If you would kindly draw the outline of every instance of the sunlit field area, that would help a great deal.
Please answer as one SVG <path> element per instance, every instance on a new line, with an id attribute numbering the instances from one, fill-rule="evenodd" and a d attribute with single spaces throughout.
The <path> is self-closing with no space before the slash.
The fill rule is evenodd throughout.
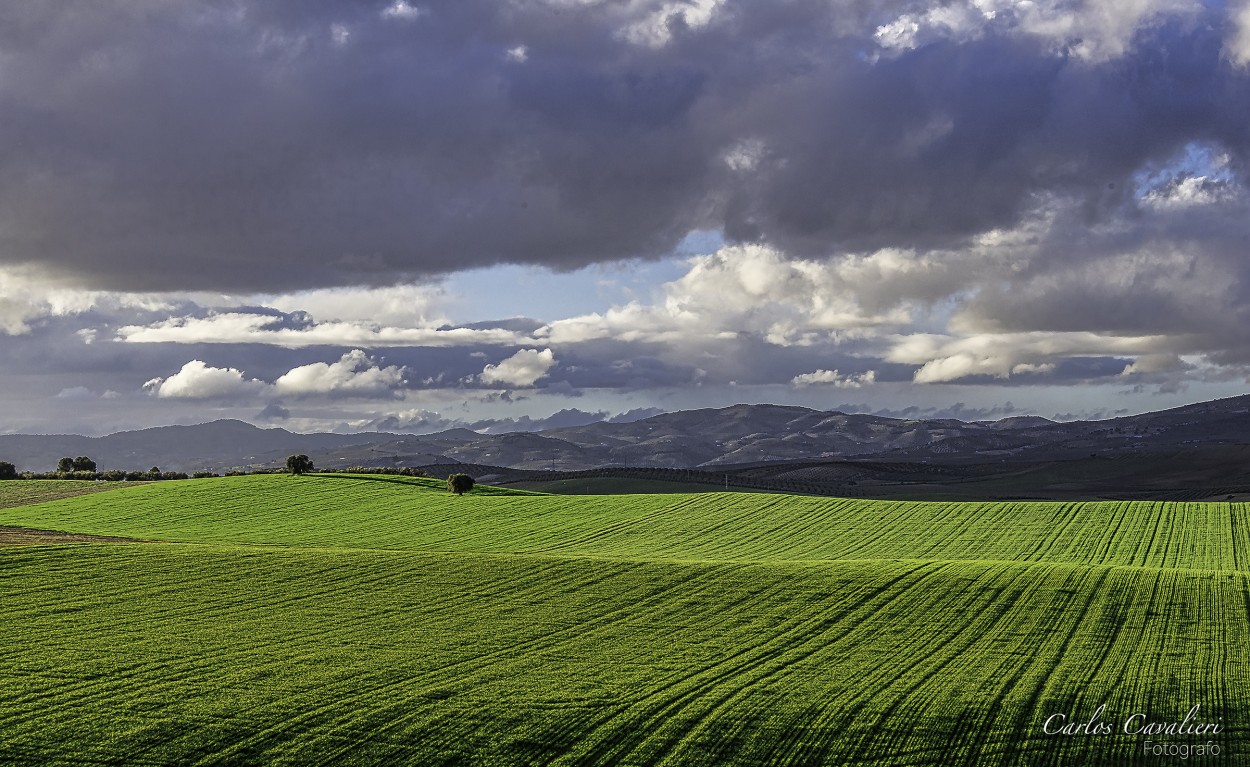
<path id="1" fill-rule="evenodd" d="M 0 762 L 21 764 L 320 763 L 447 765 L 585 764 L 690 765 L 1141 764 L 1156 749 L 1188 749 L 1189 763 L 1250 764 L 1250 521 L 1241 503 L 908 503 L 751 494 L 544 496 L 481 488 L 457 498 L 432 479 L 267 475 L 146 484 L 44 501 L 22 482 L 0 483 L 0 495 L 25 492 L 0 512 L 0 525 L 102 537 L 91 540 L 21 540 L 0 549 L 0 701 Z"/>

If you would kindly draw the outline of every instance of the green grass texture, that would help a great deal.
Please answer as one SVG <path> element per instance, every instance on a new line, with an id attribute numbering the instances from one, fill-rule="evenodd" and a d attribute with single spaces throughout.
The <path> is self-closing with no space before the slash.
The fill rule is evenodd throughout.
<path id="1" fill-rule="evenodd" d="M 314 475 L 235 477 L 147 484 L 0 510 L 0 524 L 145 539 L 154 543 L 18 545 L 0 553 L 0 764 L 813 765 L 1121 765 L 1182 763 L 1146 754 L 1148 743 L 1208 749 L 1184 764 L 1250 764 L 1250 540 L 1242 504 L 1114 503 L 909 503 L 726 493 L 578 497 L 511 494 L 483 488 L 459 499 L 427 479 Z M 1124 722 L 1179 722 L 1194 705 L 1198 721 L 1220 726 L 1201 735 L 1124 734 Z M 1101 705 L 1110 734 L 1046 735 L 1047 718 L 1086 723 Z"/>

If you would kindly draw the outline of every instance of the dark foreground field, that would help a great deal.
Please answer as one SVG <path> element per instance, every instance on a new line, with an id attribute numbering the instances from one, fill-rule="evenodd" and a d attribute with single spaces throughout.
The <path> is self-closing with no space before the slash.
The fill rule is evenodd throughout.
<path id="1" fill-rule="evenodd" d="M 455 498 L 418 479 L 260 476 L 155 484 L 0 510 L 0 524 L 161 542 L 38 542 L 1 548 L 0 762 L 22 764 L 354 763 L 359 764 L 909 765 L 930 764 L 1051 765 L 1180 763 L 1180 756 L 1147 758 L 1147 748 L 1188 748 L 1186 764 L 1250 764 L 1250 521 L 1242 504 L 929 504 L 734 494 L 599 497 L 480 495 Z M 1201 734 L 1139 734 L 1147 722 L 1178 722 L 1196 705 L 1192 719 L 1210 726 Z M 1101 705 L 1108 733 L 1048 735 L 1065 721 L 1087 723 Z"/>
<path id="2" fill-rule="evenodd" d="M 1210 447 L 1107 455 L 1097 454 L 1046 458 L 1042 449 L 1008 459 L 973 453 L 956 453 L 919 461 L 893 461 L 880 459 L 772 461 L 750 464 L 682 469 L 612 467 L 572 472 L 527 471 L 497 467 L 444 465 L 425 467 L 433 477 L 464 470 L 477 476 L 488 475 L 507 487 L 565 494 L 700 492 L 731 490 L 863 498 L 948 501 L 1006 500 L 1072 500 L 1244 501 L 1250 498 L 1250 447 L 1241 444 Z"/>

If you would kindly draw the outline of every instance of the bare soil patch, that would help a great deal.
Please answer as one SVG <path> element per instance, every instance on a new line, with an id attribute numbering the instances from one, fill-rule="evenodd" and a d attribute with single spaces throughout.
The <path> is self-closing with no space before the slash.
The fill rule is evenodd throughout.
<path id="1" fill-rule="evenodd" d="M 0 526 L 0 546 L 40 545 L 66 543 L 142 543 L 139 539 L 84 534 L 6 526 Z"/>

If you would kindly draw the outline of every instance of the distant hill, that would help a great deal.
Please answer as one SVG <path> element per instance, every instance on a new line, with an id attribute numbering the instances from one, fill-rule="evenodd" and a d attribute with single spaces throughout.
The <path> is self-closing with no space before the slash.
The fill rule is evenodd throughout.
<path id="1" fill-rule="evenodd" d="M 1047 426 L 1058 425 L 1058 422 L 1039 416 L 1018 416 L 1000 419 L 989 424 L 993 429 L 1013 429 L 1034 428 Z"/>
<path id="2" fill-rule="evenodd" d="M 189 426 L 168 426 L 121 432 L 96 438 L 73 435 L 0 435 L 0 460 L 10 460 L 22 470 L 43 471 L 53 470 L 61 457 L 86 455 L 94 459 L 100 469 L 146 469 L 153 466 L 172 471 L 219 470 L 237 467 L 280 465 L 292 452 L 321 453 L 389 435 L 296 434 L 280 428 L 262 429 L 239 420 L 218 420 L 208 423 Z"/>
<path id="3" fill-rule="evenodd" d="M 318 467 L 369 466 L 476 465 L 521 469 L 574 471 L 606 467 L 719 469 L 764 463 L 845 460 L 910 463 L 1040 462 L 1095 457 L 1155 455 L 1181 450 L 1250 444 L 1250 394 L 1134 416 L 1105 420 L 1060 423 L 1036 416 L 1012 417 L 993 422 L 966 422 L 953 419 L 914 420 L 776 405 L 745 405 L 667 413 L 628 423 L 602 423 L 543 431 L 484 435 L 463 428 L 425 435 L 382 433 L 336 434 L 297 434 L 278 428 L 263 429 L 232 419 L 191 426 L 166 426 L 94 438 L 72 435 L 0 435 L 0 457 L 28 470 L 51 470 L 61 456 L 89 455 L 102 468 L 183 470 L 187 471 L 280 466 L 290 453 L 308 453 Z"/>

